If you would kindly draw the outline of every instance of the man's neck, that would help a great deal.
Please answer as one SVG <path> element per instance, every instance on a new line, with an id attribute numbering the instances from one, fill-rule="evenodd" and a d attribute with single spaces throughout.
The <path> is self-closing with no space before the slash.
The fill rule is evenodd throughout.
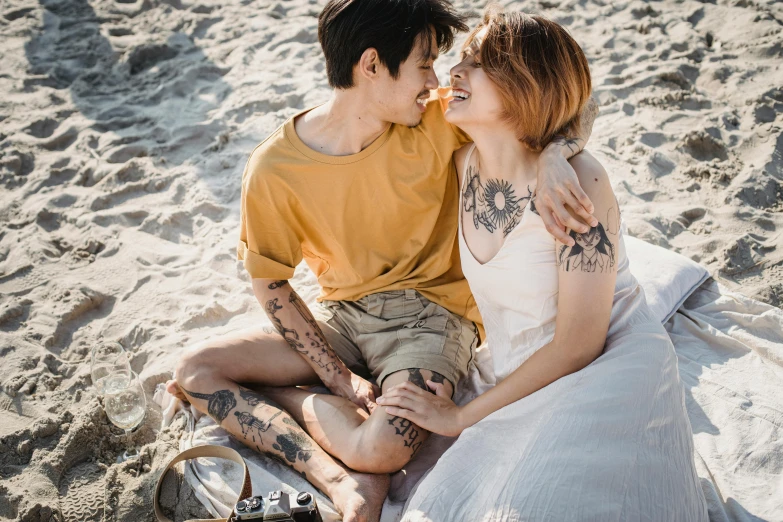
<path id="1" fill-rule="evenodd" d="M 374 117 L 366 109 L 368 105 L 362 100 L 357 98 L 358 94 L 352 91 L 336 90 L 328 102 L 298 117 L 294 123 L 297 135 L 308 147 L 323 154 L 334 156 L 346 156 L 361 152 L 387 131 L 391 123 Z"/>

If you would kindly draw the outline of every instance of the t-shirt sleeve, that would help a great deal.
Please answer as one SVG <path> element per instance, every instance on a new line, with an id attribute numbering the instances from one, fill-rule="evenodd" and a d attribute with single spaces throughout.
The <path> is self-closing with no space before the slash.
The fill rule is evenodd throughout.
<path id="1" fill-rule="evenodd" d="M 294 216 L 288 201 L 286 190 L 274 191 L 275 182 L 264 170 L 263 163 L 254 157 L 259 154 L 257 150 L 249 160 L 243 175 L 241 198 L 239 243 L 237 249 L 237 255 L 252 278 L 275 279 L 287 280 L 293 277 L 295 268 L 302 259 L 301 242 L 294 229 Z"/>
<path id="2" fill-rule="evenodd" d="M 473 141 L 468 134 L 458 127 L 450 123 L 446 122 L 458 141 L 460 146 L 462 146 Z M 442 111 L 444 114 L 448 106 L 448 102 L 446 97 L 451 87 L 439 87 L 431 96 L 437 96 Z"/>

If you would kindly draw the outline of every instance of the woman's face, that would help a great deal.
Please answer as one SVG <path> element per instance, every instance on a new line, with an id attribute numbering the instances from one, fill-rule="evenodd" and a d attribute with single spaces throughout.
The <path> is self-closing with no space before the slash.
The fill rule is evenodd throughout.
<path id="1" fill-rule="evenodd" d="M 452 98 L 445 113 L 446 120 L 463 128 L 469 128 L 478 124 L 491 124 L 496 125 L 502 114 L 502 101 L 498 88 L 481 67 L 480 45 L 487 32 L 486 26 L 475 35 L 470 46 L 464 49 L 461 56 L 461 61 L 450 70 L 450 81 L 452 88 Z"/>

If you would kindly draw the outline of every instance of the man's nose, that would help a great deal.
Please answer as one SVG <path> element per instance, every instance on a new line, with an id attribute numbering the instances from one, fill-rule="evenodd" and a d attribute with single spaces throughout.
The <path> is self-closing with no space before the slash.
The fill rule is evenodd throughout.
<path id="1" fill-rule="evenodd" d="M 437 89 L 439 85 L 439 81 L 433 67 L 430 72 L 425 83 L 425 87 L 430 90 Z"/>

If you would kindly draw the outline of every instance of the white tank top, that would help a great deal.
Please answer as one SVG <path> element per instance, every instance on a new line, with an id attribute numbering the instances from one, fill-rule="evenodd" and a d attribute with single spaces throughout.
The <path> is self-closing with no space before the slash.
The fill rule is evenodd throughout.
<path id="1" fill-rule="evenodd" d="M 558 305 L 558 267 L 556 263 L 556 240 L 546 229 L 544 222 L 531 208 L 535 195 L 524 209 L 519 223 L 508 233 L 502 246 L 495 256 L 486 263 L 478 262 L 466 244 L 463 229 L 463 209 L 461 205 L 458 230 L 460 254 L 463 272 L 469 284 L 484 322 L 489 350 L 492 356 L 496 379 L 501 380 L 521 365 L 534 353 L 553 339 Z M 634 277 L 630 273 L 621 231 L 618 253 L 618 272 L 609 336 L 615 333 L 611 325 L 616 318 L 615 308 L 619 300 L 643 295 Z M 463 191 L 467 181 L 467 168 L 476 144 L 472 144 L 466 157 L 463 175 Z"/>

